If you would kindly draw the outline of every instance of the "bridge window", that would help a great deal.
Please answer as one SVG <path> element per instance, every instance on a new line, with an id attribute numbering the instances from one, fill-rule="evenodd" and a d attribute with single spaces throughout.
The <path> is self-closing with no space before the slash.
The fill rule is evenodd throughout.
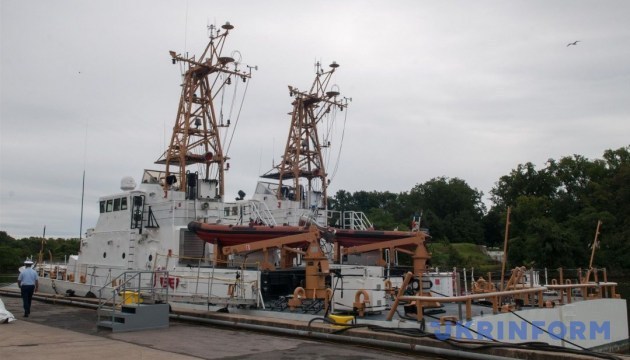
<path id="1" fill-rule="evenodd" d="M 106 207 L 106 212 L 112 212 L 113 204 L 113 200 L 111 199 L 109 200 L 107 200 Z"/>
<path id="2" fill-rule="evenodd" d="M 127 199 L 128 198 L 124 197 L 120 199 L 121 201 L 120 206 L 120 210 L 126 210 L 127 208 Z"/>
<path id="3" fill-rule="evenodd" d="M 107 202 L 103 201 L 100 201 L 100 213 L 104 213 L 105 211 L 105 203 Z"/>
<path id="4" fill-rule="evenodd" d="M 120 200 L 122 199 L 118 198 L 116 199 L 114 199 L 113 207 L 113 211 L 119 211 L 120 209 Z"/>

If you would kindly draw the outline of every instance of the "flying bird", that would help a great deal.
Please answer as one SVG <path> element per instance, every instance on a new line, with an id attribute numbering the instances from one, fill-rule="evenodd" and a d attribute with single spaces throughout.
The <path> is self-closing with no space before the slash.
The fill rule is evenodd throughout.
<path id="1" fill-rule="evenodd" d="M 576 41 L 572 43 L 567 44 L 567 47 L 573 45 L 577 45 L 577 43 L 581 41 L 578 41 L 580 40 Z"/>

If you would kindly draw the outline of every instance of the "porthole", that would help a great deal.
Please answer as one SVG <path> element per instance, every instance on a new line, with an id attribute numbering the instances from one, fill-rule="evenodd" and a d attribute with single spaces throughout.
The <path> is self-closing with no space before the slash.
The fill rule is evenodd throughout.
<path id="1" fill-rule="evenodd" d="M 103 254 L 103 258 L 106 258 L 106 254 L 107 255 L 105 251 Z"/>
<path id="2" fill-rule="evenodd" d="M 125 259 L 126 255 L 125 253 L 122 253 L 122 259 Z"/>
<path id="3" fill-rule="evenodd" d="M 153 258 L 151 253 L 148 258 L 150 262 L 151 261 L 152 261 Z"/>

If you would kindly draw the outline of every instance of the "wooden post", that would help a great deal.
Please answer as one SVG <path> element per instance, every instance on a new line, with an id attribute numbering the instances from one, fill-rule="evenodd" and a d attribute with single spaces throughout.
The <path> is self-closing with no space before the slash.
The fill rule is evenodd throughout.
<path id="1" fill-rule="evenodd" d="M 411 280 L 413 276 L 413 273 L 409 272 L 406 273 L 403 283 L 398 291 L 396 298 L 389 312 L 387 317 L 387 321 L 391 321 L 395 312 L 396 312 L 399 302 L 399 298 L 404 295 L 404 293 Z"/>
<path id="2" fill-rule="evenodd" d="M 561 266 L 559 269 L 558 267 L 559 277 L 559 284 L 564 284 L 563 274 L 563 270 Z M 563 304 L 564 302 L 564 290 L 562 289 L 560 289 L 560 304 Z"/>
<path id="3" fill-rule="evenodd" d="M 598 221 L 595 236 L 594 241 L 592 245 L 592 251 L 589 264 L 589 269 L 592 269 L 595 251 L 595 250 L 598 245 L 598 238 L 600 227 L 603 221 L 599 220 Z"/>
<path id="4" fill-rule="evenodd" d="M 424 304 L 422 301 L 416 300 L 416 318 L 419 323 L 423 318 Z M 424 296 L 423 287 L 423 273 L 421 272 L 416 276 L 418 276 L 419 284 L 417 295 L 420 296 Z M 414 272 L 415 274 L 415 270 L 414 268 Z"/>
<path id="5" fill-rule="evenodd" d="M 471 300 L 470 298 L 466 300 L 466 320 L 468 321 L 472 320 L 472 298 Z"/>
<path id="6" fill-rule="evenodd" d="M 605 283 L 607 283 L 608 282 L 607 277 L 607 272 L 606 268 L 603 268 L 603 278 Z M 607 286 L 605 286 L 604 289 L 604 297 L 607 298 L 609 297 L 609 291 Z"/>
<path id="7" fill-rule="evenodd" d="M 423 317 L 424 303 L 423 301 L 416 300 L 416 315 L 417 321 L 422 321 Z M 419 296 L 423 296 L 421 292 Z"/>
<path id="8" fill-rule="evenodd" d="M 507 210 L 507 214 L 505 227 L 504 246 L 502 261 L 501 279 L 500 290 L 503 291 L 504 289 L 504 283 L 505 269 L 507 258 L 507 250 L 508 238 L 510 221 L 511 207 L 508 206 Z"/>

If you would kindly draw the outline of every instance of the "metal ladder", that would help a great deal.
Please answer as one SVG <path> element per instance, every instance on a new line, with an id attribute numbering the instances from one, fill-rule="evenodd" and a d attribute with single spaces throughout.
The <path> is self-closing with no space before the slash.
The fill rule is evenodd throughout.
<path id="1" fill-rule="evenodd" d="M 127 259 L 127 268 L 131 270 L 134 266 L 135 252 L 136 238 L 136 234 L 134 233 L 133 232 L 129 238 L 129 247 L 127 255 L 126 253 Z"/>
<path id="2" fill-rule="evenodd" d="M 254 200 L 250 200 L 249 202 L 251 206 L 252 214 L 263 221 L 264 225 L 273 226 L 277 225 L 275 220 L 273 216 L 265 203 L 260 201 Z"/>
<path id="3" fill-rule="evenodd" d="M 343 215 L 343 225 L 344 229 L 359 230 L 366 230 L 373 227 L 373 225 L 371 222 L 363 212 L 351 211 L 344 211 L 342 217 Z"/>

